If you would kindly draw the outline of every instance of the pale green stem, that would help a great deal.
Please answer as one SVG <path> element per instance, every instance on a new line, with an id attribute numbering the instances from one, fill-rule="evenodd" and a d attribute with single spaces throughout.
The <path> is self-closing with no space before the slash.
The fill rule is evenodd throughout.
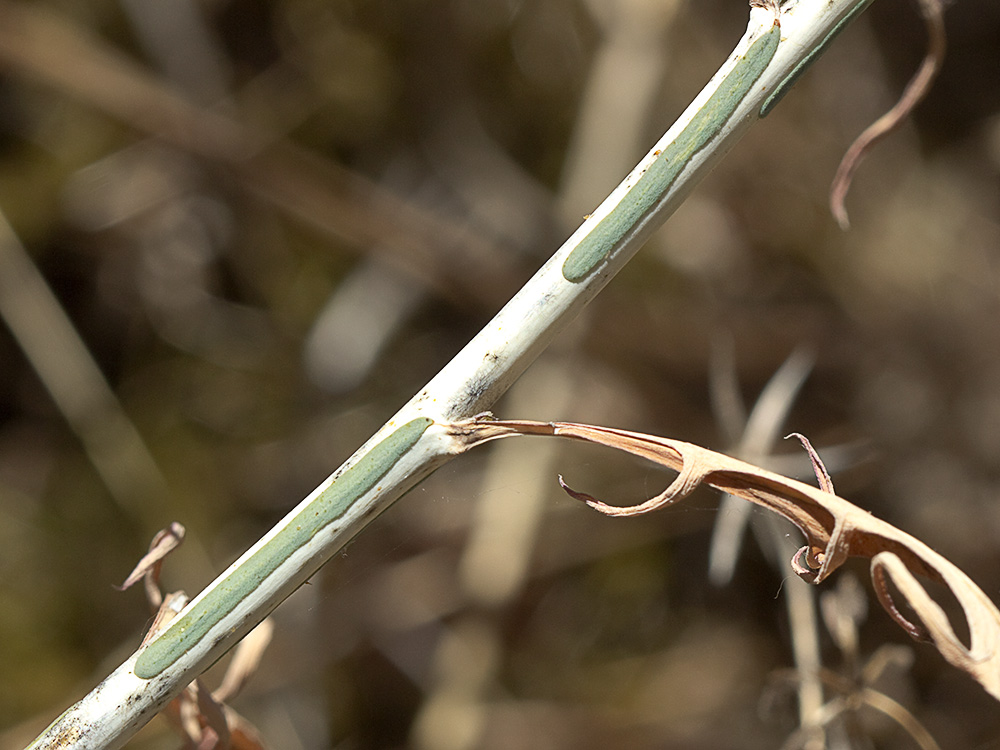
<path id="1" fill-rule="evenodd" d="M 51 749 L 119 747 L 189 683 L 243 637 L 389 504 L 459 451 L 438 423 L 459 420 L 491 406 L 575 314 L 616 274 L 697 183 L 759 116 L 762 105 L 857 4 L 857 0 L 792 0 L 784 4 L 778 27 L 775 10 L 753 8 L 747 33 L 709 84 L 632 172 L 506 306 L 447 366 L 341 467 L 187 606 L 162 632 L 124 662 L 92 692 L 57 719 L 30 747 Z"/>

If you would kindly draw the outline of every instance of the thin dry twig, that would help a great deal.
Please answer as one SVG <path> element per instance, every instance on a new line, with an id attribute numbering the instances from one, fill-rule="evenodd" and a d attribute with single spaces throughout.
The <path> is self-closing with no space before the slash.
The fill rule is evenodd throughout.
<path id="1" fill-rule="evenodd" d="M 928 47 L 920 66 L 906 87 L 898 102 L 887 112 L 862 132 L 846 152 L 833 179 L 830 192 L 830 211 L 843 230 L 849 229 L 849 220 L 844 202 L 855 172 L 860 163 L 877 143 L 897 129 L 928 92 L 942 65 L 946 48 L 946 35 L 943 17 L 943 3 L 939 0 L 920 0 L 921 15 L 924 20 L 928 35 Z"/>
<path id="2" fill-rule="evenodd" d="M 866 617 L 867 602 L 856 579 L 850 573 L 840 577 L 834 590 L 825 592 L 820 598 L 824 621 L 831 636 L 844 657 L 848 675 L 819 668 L 811 677 L 839 695 L 816 710 L 813 724 L 793 733 L 782 746 L 782 750 L 794 750 L 804 747 L 818 735 L 809 729 L 826 730 L 839 720 L 850 733 L 853 722 L 843 721 L 865 707 L 870 708 L 890 718 L 917 743 L 922 750 L 941 750 L 930 734 L 911 712 L 879 689 L 876 684 L 888 667 L 907 668 L 913 664 L 913 651 L 907 647 L 891 644 L 883 644 L 864 663 L 860 665 L 858 626 Z M 772 688 L 767 693 L 780 691 L 801 683 L 804 676 L 800 670 L 779 670 L 771 675 Z"/>
<path id="3" fill-rule="evenodd" d="M 890 616 L 915 639 L 931 641 L 950 664 L 966 672 L 980 683 L 989 694 L 1000 701 L 1000 610 L 960 569 L 924 543 L 836 495 L 690 443 L 616 429 L 561 422 L 506 421 L 478 418 L 449 425 L 462 450 L 484 442 L 513 435 L 560 436 L 608 446 L 668 466 L 680 473 L 663 493 L 630 507 L 613 506 L 584 493 L 575 491 L 559 480 L 569 494 L 609 516 L 631 516 L 651 512 L 684 498 L 703 483 L 774 511 L 790 520 L 807 539 L 792 559 L 792 568 L 808 583 L 821 583 L 850 556 L 869 558 L 877 597 Z M 971 637 L 969 647 L 959 639 L 943 609 L 930 597 L 917 575 L 944 584 L 962 607 Z M 890 580 L 916 614 L 919 622 L 910 621 L 898 608 L 887 585 Z"/>
<path id="4" fill-rule="evenodd" d="M 891 719 L 909 735 L 921 750 L 941 750 L 939 746 L 932 736 L 913 714 L 897 701 L 878 691 L 867 687 L 863 687 L 846 695 L 834 699 L 825 705 L 820 721 L 821 725 L 828 725 L 840 716 L 850 711 L 855 711 L 863 706 L 870 708 Z M 792 734 L 781 747 L 781 750 L 801 750 L 811 739 L 810 728 L 803 728 Z M 820 675 L 823 682 L 834 688 L 843 687 L 836 675 L 825 673 Z M 790 678 L 795 679 L 796 675 L 790 674 Z"/>

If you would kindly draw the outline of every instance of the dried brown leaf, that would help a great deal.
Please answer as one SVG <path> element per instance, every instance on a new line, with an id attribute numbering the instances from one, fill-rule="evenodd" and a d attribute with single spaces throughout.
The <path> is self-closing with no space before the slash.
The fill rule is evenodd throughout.
<path id="1" fill-rule="evenodd" d="M 1000 700 L 1000 610 L 957 566 L 915 538 L 830 492 L 793 480 L 708 449 L 680 441 L 621 430 L 570 423 L 490 420 L 479 418 L 450 425 L 452 432 L 465 449 L 498 438 L 516 435 L 560 436 L 608 446 L 668 466 L 680 473 L 663 493 L 631 507 L 612 506 L 584 493 L 572 490 L 559 478 L 568 493 L 609 516 L 631 516 L 650 512 L 682 499 L 702 483 L 779 513 L 798 527 L 807 540 L 791 561 L 794 571 L 809 583 L 821 583 L 850 556 L 869 558 L 877 598 L 893 619 L 915 639 L 931 641 L 948 662 L 974 677 L 994 699 Z M 917 576 L 945 584 L 965 612 L 971 644 L 967 647 L 956 635 L 946 614 L 927 592 Z M 911 622 L 896 606 L 886 582 L 891 581 L 916 614 L 919 622 Z"/>
<path id="2" fill-rule="evenodd" d="M 210 691 L 206 689 L 199 679 L 193 682 L 189 687 L 195 696 L 201 741 L 200 746 L 214 750 L 229 750 L 231 746 L 230 733 L 224 706 L 214 699 Z"/>
<path id="3" fill-rule="evenodd" d="M 149 550 L 135 566 L 118 590 L 123 591 L 133 585 L 141 578 L 146 577 L 155 583 L 159 583 L 160 567 L 164 558 L 180 546 L 184 539 L 184 527 L 175 521 L 168 527 L 157 532 L 149 546 Z M 158 600 L 153 606 L 154 610 L 161 605 Z"/>
<path id="4" fill-rule="evenodd" d="M 182 591 L 166 594 L 154 616 L 153 621 L 143 638 L 142 645 L 144 645 L 165 628 L 168 623 L 186 606 L 189 600 L 186 594 Z"/>
<path id="5" fill-rule="evenodd" d="M 264 744 L 256 728 L 242 716 L 207 690 L 200 680 L 196 680 L 185 688 L 184 692 L 170 703 L 163 713 L 183 739 L 183 748 L 194 750 L 264 750 Z"/>
<path id="6" fill-rule="evenodd" d="M 255 628 L 237 647 L 222 684 L 216 691 L 209 691 L 199 678 L 189 684 L 179 696 L 170 702 L 164 714 L 184 741 L 183 748 L 194 750 L 264 750 L 264 744 L 255 726 L 224 702 L 236 695 L 256 671 L 263 653 L 271 640 L 274 628 L 272 619 L 268 618 Z M 162 627 L 158 619 L 151 628 L 146 641 Z M 171 610 L 171 615 L 165 619 L 164 625 L 175 613 Z"/>
<path id="7" fill-rule="evenodd" d="M 274 631 L 274 624 L 272 618 L 268 618 L 263 621 L 242 640 L 236 648 L 221 685 L 211 694 L 217 702 L 223 703 L 230 700 L 237 695 L 249 680 L 256 672 L 264 653 L 272 639 Z"/>

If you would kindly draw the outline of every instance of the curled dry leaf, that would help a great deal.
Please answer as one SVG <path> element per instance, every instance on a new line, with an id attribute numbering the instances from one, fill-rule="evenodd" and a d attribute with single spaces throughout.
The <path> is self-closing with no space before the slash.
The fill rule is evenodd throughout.
<path id="1" fill-rule="evenodd" d="M 227 704 L 243 687 L 256 671 L 265 650 L 272 638 L 274 629 L 273 621 L 268 617 L 240 642 L 227 669 L 222 685 L 214 691 L 209 691 L 199 678 L 189 684 L 181 694 L 171 702 L 164 711 L 164 715 L 184 740 L 184 747 L 200 750 L 264 750 L 263 740 L 255 726 Z"/>
<path id="2" fill-rule="evenodd" d="M 685 442 L 621 430 L 570 423 L 496 420 L 481 417 L 448 425 L 463 450 L 494 439 L 518 435 L 559 436 L 608 446 L 668 466 L 680 473 L 661 494 L 631 507 L 613 506 L 563 485 L 569 494 L 609 516 L 633 516 L 653 511 L 683 498 L 702 483 L 774 511 L 791 521 L 804 534 L 807 543 L 794 555 L 791 564 L 796 573 L 809 583 L 821 583 L 850 556 L 869 558 L 876 595 L 890 616 L 915 639 L 932 642 L 948 662 L 972 676 L 996 699 L 1000 701 L 1000 612 L 991 600 L 955 565 L 920 541 L 832 493 L 770 472 L 747 463 Z M 927 592 L 917 576 L 944 584 L 963 609 L 971 636 L 967 647 L 956 635 L 944 611 Z M 911 621 L 897 607 L 887 584 L 890 580 L 916 614 L 918 622 Z"/>
<path id="3" fill-rule="evenodd" d="M 272 638 L 274 628 L 272 620 L 268 617 L 238 645 L 221 686 L 210 692 L 199 678 L 190 683 L 181 694 L 164 709 L 164 715 L 184 741 L 183 747 L 199 750 L 264 750 L 263 741 L 256 727 L 226 703 L 239 692 L 256 671 L 264 651 Z"/>
<path id="4" fill-rule="evenodd" d="M 263 743 L 255 727 L 225 703 L 239 692 L 256 671 L 264 652 L 271 640 L 274 628 L 272 620 L 268 617 L 240 642 L 235 651 L 221 686 L 214 692 L 207 690 L 198 678 L 164 709 L 164 714 L 184 739 L 184 747 L 200 750 L 263 750 Z M 143 646 L 155 637 L 190 602 L 183 590 L 163 595 L 159 588 L 159 576 L 164 559 L 184 541 L 185 529 L 181 524 L 175 522 L 156 534 L 150 545 L 148 553 L 142 558 L 119 589 L 124 590 L 144 579 L 147 596 L 155 613 L 153 621 L 143 640 Z"/>
<path id="5" fill-rule="evenodd" d="M 172 701 L 164 711 L 165 716 L 184 739 L 183 747 L 199 750 L 264 750 L 264 745 L 259 733 L 251 723 L 225 703 L 219 700 L 215 692 L 210 692 L 198 678 L 188 685 L 180 696 Z"/>
<path id="6" fill-rule="evenodd" d="M 149 642 L 167 626 L 183 609 L 188 604 L 189 599 L 183 591 L 169 593 L 162 597 L 159 607 L 155 613 L 151 624 L 142 640 L 143 647 Z"/>
<path id="7" fill-rule="evenodd" d="M 149 550 L 137 564 L 133 570 L 121 586 L 117 587 L 120 591 L 124 591 L 136 583 L 140 578 L 144 580 L 147 597 L 153 612 L 157 612 L 163 604 L 163 597 L 159 588 L 159 576 L 163 560 L 174 550 L 182 544 L 186 533 L 183 525 L 177 522 L 172 522 L 168 527 L 159 531 L 150 543 Z"/>
<path id="8" fill-rule="evenodd" d="M 194 693 L 194 718 L 199 725 L 192 736 L 199 739 L 198 746 L 207 750 L 226 749 L 230 748 L 230 734 L 225 711 L 223 705 L 214 699 L 209 690 L 206 689 L 199 678 L 188 686 L 188 691 Z M 209 729 L 210 733 L 203 730 Z"/>

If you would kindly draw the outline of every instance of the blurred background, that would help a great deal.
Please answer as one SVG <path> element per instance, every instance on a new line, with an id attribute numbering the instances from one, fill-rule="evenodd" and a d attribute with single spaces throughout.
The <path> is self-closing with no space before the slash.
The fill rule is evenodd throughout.
<path id="1" fill-rule="evenodd" d="M 0 2 L 0 463 L 0 747 L 18 749 L 136 648 L 150 618 L 141 590 L 116 591 L 157 530 L 179 520 L 188 539 L 164 566 L 164 587 L 196 594 L 341 463 L 469 339 L 636 163 L 726 58 L 746 26 L 743 0 L 128 0 Z M 913 748 L 920 722 L 943 748 L 1000 748 L 998 705 L 929 647 L 913 644 L 871 600 L 866 564 L 852 564 L 817 591 L 795 589 L 785 552 L 787 531 L 704 490 L 678 507 L 637 519 L 605 519 L 563 495 L 555 477 L 612 502 L 634 503 L 663 489 L 671 475 L 601 450 L 524 439 L 482 449 L 444 467 L 379 518 L 275 613 L 276 635 L 251 682 L 233 704 L 271 748 L 713 748 Z M 812 474 L 800 448 L 776 439 L 793 430 L 807 434 L 827 460 L 839 493 L 930 544 L 1000 600 L 1000 4 L 971 0 L 948 7 L 949 52 L 940 79 L 913 119 L 862 165 L 847 203 L 853 227 L 842 233 L 825 207 L 829 181 L 852 138 L 893 103 L 922 57 L 926 37 L 912 0 L 879 0 L 697 189 L 681 209 L 494 409 L 498 416 L 600 423 L 698 442 L 808 479 Z M 136 749 L 180 747 L 167 723 L 157 718 L 129 744 Z M 826 716 L 825 732 L 800 725 L 799 699 Z"/>

